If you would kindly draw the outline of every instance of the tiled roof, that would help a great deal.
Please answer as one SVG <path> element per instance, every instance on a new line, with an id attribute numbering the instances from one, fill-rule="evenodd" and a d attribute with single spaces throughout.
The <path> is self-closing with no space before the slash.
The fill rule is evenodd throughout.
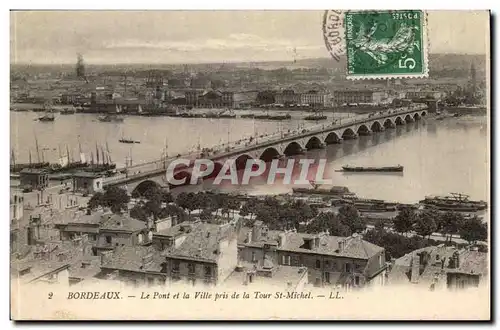
<path id="1" fill-rule="evenodd" d="M 103 223 L 100 227 L 100 230 L 106 230 L 125 231 L 132 232 L 139 231 L 143 229 L 147 228 L 147 223 L 143 221 L 132 218 L 125 214 L 112 214 Z"/>
<path id="2" fill-rule="evenodd" d="M 17 261 L 11 261 L 11 274 L 15 279 L 19 276 L 19 272 L 30 268 L 29 272 L 19 277 L 20 281 L 26 283 L 33 281 L 41 277 L 49 274 L 60 269 L 71 266 L 67 262 L 63 261 L 59 262 L 55 261 L 35 260 L 21 260 Z"/>
<path id="3" fill-rule="evenodd" d="M 477 274 L 486 275 L 488 272 L 488 254 L 483 252 L 473 251 L 465 251 L 460 254 L 460 263 L 458 269 L 449 269 L 448 272 L 455 272 L 471 274 Z"/>
<path id="4" fill-rule="evenodd" d="M 101 268 L 105 268 L 131 271 L 138 272 L 160 272 L 164 261 L 159 252 L 151 246 L 122 246 L 120 247 L 116 247 L 114 251 L 108 255 L 105 256 L 102 265 L 101 263 Z M 149 255 L 152 256 L 150 262 L 145 264 L 143 258 Z"/>
<path id="5" fill-rule="evenodd" d="M 426 285 L 434 280 L 434 277 L 448 273 L 455 273 L 478 274 L 484 275 L 487 274 L 488 257 L 487 253 L 463 250 L 460 251 L 453 247 L 447 247 L 443 245 L 438 246 L 430 246 L 413 251 L 397 259 L 394 264 L 389 274 L 388 279 L 390 283 L 397 283 L 408 282 L 411 276 L 412 260 L 414 256 L 419 255 L 424 251 L 429 254 L 429 261 L 425 269 L 419 271 L 417 279 L 418 283 Z M 449 268 L 449 259 L 458 251 L 459 253 L 459 268 Z M 441 262 L 444 258 L 444 268 Z"/>
<path id="6" fill-rule="evenodd" d="M 82 211 L 77 212 L 73 211 L 74 212 L 63 212 L 57 215 L 55 219 L 53 220 L 54 224 L 60 225 L 75 224 L 89 224 L 96 225 L 108 220 L 112 213 L 106 213 L 102 211 L 94 212 L 89 215 Z"/>
<path id="7" fill-rule="evenodd" d="M 261 286 L 265 285 L 270 286 L 278 286 L 285 289 L 289 283 L 293 289 L 295 288 L 303 277 L 307 275 L 307 269 L 301 267 L 287 266 L 275 266 L 272 270 L 270 276 L 257 275 L 253 277 L 252 283 L 247 283 L 248 286 L 253 285 L 257 288 L 261 289 Z M 246 281 L 247 271 L 253 271 L 253 265 L 246 265 L 239 269 L 235 269 L 228 277 L 225 281 L 226 285 L 242 286 Z"/>
<path id="8" fill-rule="evenodd" d="M 193 226 L 195 225 L 194 222 L 189 221 L 185 221 L 181 223 L 166 229 L 161 230 L 152 234 L 154 236 L 171 237 L 175 237 L 181 235 L 185 233 L 185 228 L 190 225 Z"/>
<path id="9" fill-rule="evenodd" d="M 166 257 L 177 258 L 183 258 L 204 261 L 216 262 L 219 256 L 219 243 L 223 238 L 227 238 L 233 229 L 232 225 L 225 225 L 221 226 L 213 224 L 203 223 L 198 223 L 193 227 L 191 232 L 186 234 L 186 237 L 179 247 L 171 250 L 168 250 L 164 253 Z"/>
<path id="10" fill-rule="evenodd" d="M 284 233 L 285 237 L 283 246 L 278 248 L 281 250 L 295 252 L 310 253 L 335 256 L 346 257 L 361 259 L 368 259 L 377 254 L 383 251 L 383 248 L 366 241 L 359 236 L 355 237 L 342 237 L 326 235 L 320 235 L 319 246 L 308 249 L 302 247 L 307 239 L 313 239 L 319 235 L 300 233 L 290 231 L 286 232 L 269 230 L 266 236 L 262 236 L 257 241 L 245 242 L 248 232 L 252 232 L 252 228 L 242 228 L 239 235 L 238 243 L 247 245 L 260 247 L 264 244 L 272 243 L 277 245 L 279 235 Z M 339 252 L 339 242 L 345 241 L 343 250 Z"/>

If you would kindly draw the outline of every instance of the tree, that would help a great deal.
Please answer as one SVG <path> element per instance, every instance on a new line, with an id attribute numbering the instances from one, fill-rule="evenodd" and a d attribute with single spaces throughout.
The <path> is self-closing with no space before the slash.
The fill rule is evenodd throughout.
<path id="1" fill-rule="evenodd" d="M 105 204 L 104 206 L 110 207 L 113 213 L 118 213 L 123 210 L 127 210 L 127 206 L 130 200 L 130 196 L 128 194 L 126 190 L 118 187 L 109 187 L 104 193 L 103 200 Z"/>
<path id="2" fill-rule="evenodd" d="M 396 216 L 393 221 L 393 227 L 396 232 L 401 233 L 406 233 L 412 230 L 413 224 L 415 223 L 416 219 L 416 215 L 414 210 L 410 208 L 404 208 L 400 210 Z"/>
<path id="3" fill-rule="evenodd" d="M 351 205 L 346 205 L 341 207 L 340 207 L 338 216 L 340 221 L 341 222 L 350 229 L 351 233 L 358 233 L 364 231 L 366 228 L 366 220 L 360 217 L 359 213 L 355 207 Z"/>
<path id="4" fill-rule="evenodd" d="M 383 220 L 381 219 L 380 219 L 375 222 L 374 229 L 377 231 L 383 231 L 385 228 L 385 224 Z"/>
<path id="5" fill-rule="evenodd" d="M 470 243 L 475 243 L 480 240 L 487 241 L 488 231 L 486 223 L 483 223 L 479 217 L 475 216 L 471 218 L 466 218 L 462 220 L 462 222 L 459 226 L 459 230 L 458 230 L 460 237 L 466 240 Z"/>
<path id="6" fill-rule="evenodd" d="M 325 213 L 321 213 L 310 223 L 306 227 L 306 232 L 311 233 L 318 233 L 322 231 L 328 230 L 331 235 L 336 236 L 340 236 L 344 237 L 352 235 L 351 229 L 340 221 L 339 216 L 331 212 L 327 212 Z"/>
<path id="7" fill-rule="evenodd" d="M 130 216 L 133 218 L 143 221 L 147 221 L 147 214 L 143 207 L 139 204 L 136 204 L 130 211 Z"/>
<path id="8" fill-rule="evenodd" d="M 460 224 L 463 223 L 463 219 L 464 219 L 463 215 L 457 212 L 445 212 L 439 216 L 438 230 L 443 233 L 446 237 L 446 241 L 451 240 L 453 234 L 457 234 L 459 229 Z"/>
<path id="9" fill-rule="evenodd" d="M 435 219 L 433 215 L 428 213 L 421 213 L 417 218 L 415 223 L 414 224 L 414 229 L 416 233 L 424 238 L 427 236 L 429 236 L 436 231 L 437 227 L 437 225 Z"/>
<path id="10" fill-rule="evenodd" d="M 106 207 L 110 208 L 113 213 L 119 213 L 122 211 L 127 210 L 130 197 L 125 189 L 115 187 L 108 187 L 104 193 L 96 192 L 91 198 L 88 203 L 88 206 L 90 209 L 94 209 L 98 206 Z"/>
<path id="11" fill-rule="evenodd" d="M 102 206 L 104 203 L 104 194 L 101 192 L 96 192 L 90 199 L 88 202 L 88 208 L 92 210 L 95 210 L 98 206 Z"/>

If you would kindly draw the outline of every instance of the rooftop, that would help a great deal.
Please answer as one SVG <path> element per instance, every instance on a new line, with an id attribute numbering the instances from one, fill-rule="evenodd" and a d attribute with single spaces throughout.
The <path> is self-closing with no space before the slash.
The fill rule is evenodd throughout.
<path id="1" fill-rule="evenodd" d="M 133 232 L 142 230 L 147 228 L 147 223 L 143 221 L 132 218 L 126 214 L 110 214 L 100 227 L 100 231 L 101 230 L 124 231 Z"/>
<path id="2" fill-rule="evenodd" d="M 20 174 L 39 174 L 37 175 L 44 174 L 48 174 L 48 171 L 45 169 L 29 168 L 25 168 L 20 171 Z"/>
<path id="3" fill-rule="evenodd" d="M 177 258 L 213 262 L 217 261 L 220 253 L 219 248 L 219 243 L 224 239 L 229 237 L 233 231 L 232 225 L 224 225 L 222 226 L 213 224 L 203 223 L 199 222 L 194 224 L 189 232 L 186 232 L 186 237 L 182 243 L 178 247 L 164 252 L 163 255 L 169 258 Z"/>
<path id="4" fill-rule="evenodd" d="M 240 264 L 228 277 L 225 281 L 225 284 L 230 285 L 241 286 L 242 284 L 249 285 L 254 285 L 260 289 L 264 286 L 285 287 L 290 287 L 291 289 L 295 289 L 303 278 L 307 275 L 307 268 L 303 267 L 266 265 L 266 268 L 253 266 L 255 265 L 247 263 L 243 264 Z M 254 274 L 251 284 L 249 283 L 248 274 Z"/>
<path id="5" fill-rule="evenodd" d="M 348 237 L 331 236 L 326 233 L 314 234 L 300 233 L 293 231 L 280 231 L 270 230 L 265 233 L 265 231 L 256 239 L 247 240 L 251 236 L 252 228 L 245 227 L 239 232 L 238 244 L 243 244 L 249 246 L 261 247 L 265 244 L 269 244 L 278 245 L 278 250 L 302 253 L 308 253 L 362 259 L 366 260 L 383 251 L 383 248 L 366 241 L 359 235 L 355 235 Z M 314 243 L 315 238 L 319 240 L 316 247 Z M 281 235 L 282 245 L 279 245 Z M 340 250 L 340 245 L 344 246 Z"/>
<path id="6" fill-rule="evenodd" d="M 395 261 L 388 278 L 389 282 L 394 283 L 403 283 L 411 281 L 427 285 L 438 274 L 454 273 L 484 275 L 488 275 L 488 253 L 465 249 L 459 250 L 452 246 L 447 246 L 441 245 L 427 247 L 416 250 L 403 256 Z M 418 274 L 412 274 L 412 266 L 413 262 L 418 255 L 419 257 L 419 269 Z M 456 268 L 450 265 L 450 261 L 454 256 L 458 256 L 459 260 L 459 264 Z M 427 260 L 424 260 L 424 254 L 427 254 Z"/>
<path id="7" fill-rule="evenodd" d="M 82 178 L 95 179 L 99 178 L 103 176 L 101 173 L 97 173 L 87 172 L 81 171 L 83 172 L 77 172 L 73 174 L 73 177 L 78 178 Z"/>
<path id="8" fill-rule="evenodd" d="M 100 211 L 94 212 L 90 214 L 86 214 L 86 213 L 82 211 L 76 212 L 62 212 L 58 214 L 56 218 L 53 222 L 57 225 L 80 224 L 84 224 L 97 225 L 107 220 L 111 215 L 111 213 Z"/>
<path id="9" fill-rule="evenodd" d="M 119 247 L 116 247 L 114 251 L 105 255 L 101 264 L 101 268 L 124 270 L 139 272 L 161 272 L 162 268 L 162 265 L 165 261 L 157 250 L 150 246 L 123 246 Z"/>
<path id="10" fill-rule="evenodd" d="M 42 277 L 69 267 L 69 263 L 65 261 L 47 261 L 37 260 L 31 259 L 33 260 L 15 260 L 11 261 L 11 274 L 14 278 L 18 277 L 22 282 L 27 283 L 34 281 Z"/>

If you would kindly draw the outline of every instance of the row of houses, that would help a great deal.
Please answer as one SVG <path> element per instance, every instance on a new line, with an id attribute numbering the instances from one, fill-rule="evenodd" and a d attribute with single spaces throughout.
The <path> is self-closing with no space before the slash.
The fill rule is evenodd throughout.
<path id="1" fill-rule="evenodd" d="M 271 230 L 259 220 L 250 227 L 242 227 L 238 221 L 215 223 L 197 220 L 178 223 L 171 217 L 155 221 L 150 220 L 146 222 L 134 219 L 125 214 L 112 214 L 101 210 L 93 213 L 76 212 L 71 216 L 60 216 L 53 222 L 59 234 L 59 243 L 44 244 L 36 227 L 44 221 L 34 222 L 28 232 L 28 253 L 17 252 L 11 268 L 12 275 L 26 282 L 56 280 L 73 284 L 88 281 L 115 281 L 133 286 L 158 286 L 182 284 L 215 286 L 223 284 L 236 285 L 267 284 L 298 291 L 306 285 L 321 287 L 343 288 L 347 290 L 371 286 L 406 283 L 418 284 L 432 289 L 477 286 L 487 278 L 487 254 L 474 250 L 462 250 L 441 246 L 418 250 L 389 264 L 385 261 L 385 249 L 364 240 L 361 235 L 355 234 L 349 237 L 332 236 L 327 232 L 315 234 L 301 233 L 294 230 L 281 231 Z"/>
<path id="2" fill-rule="evenodd" d="M 79 255 L 77 265 L 67 259 L 69 278 L 72 284 L 80 282 L 81 278 L 71 275 L 74 269 L 81 273 L 81 259 L 94 260 L 93 272 L 87 269 L 87 274 L 94 278 L 115 280 L 132 285 L 165 285 L 179 283 L 214 285 L 228 283 L 241 285 L 255 282 L 262 277 L 294 289 L 309 283 L 318 286 L 342 286 L 346 288 L 362 287 L 370 283 L 383 285 L 387 268 L 384 257 L 384 249 L 365 241 L 359 236 L 345 238 L 330 236 L 327 232 L 316 235 L 287 231 L 271 231 L 258 220 L 252 228 L 241 227 L 235 222 L 210 223 L 199 221 L 190 221 L 177 224 L 174 218 L 146 222 L 134 219 L 125 214 L 115 214 L 100 211 L 91 213 L 76 212 L 72 217 L 62 216 L 53 222 L 59 233 L 60 245 L 78 245 L 78 251 L 87 251 Z M 37 229 L 41 222 L 33 222 L 28 233 L 30 246 L 34 249 L 44 245 Z M 31 265 L 36 268 L 42 259 L 47 263 L 65 261 L 64 256 L 31 259 Z M 25 267 L 29 262 L 14 262 Z"/>

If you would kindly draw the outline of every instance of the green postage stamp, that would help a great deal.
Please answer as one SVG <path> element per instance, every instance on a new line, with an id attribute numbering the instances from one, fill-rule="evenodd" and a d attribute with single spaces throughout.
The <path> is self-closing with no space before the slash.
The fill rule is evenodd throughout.
<path id="1" fill-rule="evenodd" d="M 396 11 L 329 11 L 325 12 L 324 27 L 325 41 L 328 49 L 334 58 L 345 55 L 347 63 L 346 73 L 348 79 L 368 79 L 419 78 L 428 76 L 426 20 L 425 12 L 420 10 L 398 10 Z M 336 50 L 335 56 L 332 50 Z"/>

